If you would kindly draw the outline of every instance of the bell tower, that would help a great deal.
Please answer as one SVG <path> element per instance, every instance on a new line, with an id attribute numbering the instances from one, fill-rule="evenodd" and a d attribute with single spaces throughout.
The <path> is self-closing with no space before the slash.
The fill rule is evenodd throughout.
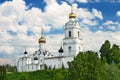
<path id="1" fill-rule="evenodd" d="M 65 36 L 63 40 L 63 44 L 64 54 L 66 56 L 73 56 L 77 55 L 81 50 L 82 52 L 82 39 L 80 39 L 80 25 L 76 18 L 76 16 L 73 12 L 73 7 L 71 7 L 71 13 L 69 15 L 69 20 L 65 25 L 65 29 L 64 27 L 65 32 Z"/>

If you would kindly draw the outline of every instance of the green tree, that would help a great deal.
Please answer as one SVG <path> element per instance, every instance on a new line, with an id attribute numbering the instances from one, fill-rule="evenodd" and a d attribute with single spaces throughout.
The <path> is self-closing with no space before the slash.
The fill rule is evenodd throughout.
<path id="1" fill-rule="evenodd" d="M 120 80 L 120 71 L 116 64 L 113 64 L 113 63 L 109 65 L 107 63 L 105 68 L 106 68 L 107 75 L 107 79 L 105 80 Z"/>
<path id="2" fill-rule="evenodd" d="M 6 80 L 6 68 L 4 66 L 0 66 L 0 80 Z"/>
<path id="3" fill-rule="evenodd" d="M 120 49 L 118 45 L 114 44 L 113 45 L 110 51 L 110 58 L 111 62 L 117 63 L 117 65 L 120 61 Z"/>
<path id="4" fill-rule="evenodd" d="M 111 63 L 110 60 L 110 48 L 111 46 L 109 41 L 107 39 L 103 45 L 102 45 L 100 50 L 98 51 L 102 54 L 100 54 L 101 58 L 101 60 L 110 64 Z"/>
<path id="5" fill-rule="evenodd" d="M 106 80 L 104 69 L 103 63 L 102 65 L 100 58 L 99 60 L 99 57 L 94 53 L 96 52 L 88 51 L 84 53 L 83 52 L 79 53 L 74 59 L 75 60 L 69 63 L 69 67 L 68 71 L 69 73 L 68 80 L 104 80 L 105 79 Z M 100 79 L 103 77 L 104 77 L 104 79 Z"/>

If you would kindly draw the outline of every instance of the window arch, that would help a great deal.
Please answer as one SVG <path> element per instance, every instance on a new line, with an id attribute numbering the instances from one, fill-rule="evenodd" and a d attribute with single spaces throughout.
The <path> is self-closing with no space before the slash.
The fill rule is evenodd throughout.
<path id="1" fill-rule="evenodd" d="M 69 45 L 68 50 L 71 51 L 71 46 L 70 47 Z"/>
<path id="2" fill-rule="evenodd" d="M 69 37 L 71 37 L 71 31 L 69 31 Z"/>

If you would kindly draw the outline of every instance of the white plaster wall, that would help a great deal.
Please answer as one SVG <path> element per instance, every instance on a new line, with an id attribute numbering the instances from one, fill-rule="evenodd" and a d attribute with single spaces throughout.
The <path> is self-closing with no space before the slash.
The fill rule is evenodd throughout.
<path id="1" fill-rule="evenodd" d="M 45 65 L 46 63 L 49 68 L 51 65 L 51 68 L 57 67 L 55 68 L 61 68 L 62 60 L 61 62 L 62 58 L 51 58 L 49 59 L 45 59 Z"/>

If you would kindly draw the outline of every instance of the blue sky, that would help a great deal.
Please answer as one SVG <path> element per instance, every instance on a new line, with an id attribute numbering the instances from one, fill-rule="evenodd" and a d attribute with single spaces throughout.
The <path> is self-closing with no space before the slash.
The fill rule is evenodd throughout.
<path id="1" fill-rule="evenodd" d="M 80 24 L 81 34 L 81 38 L 83 39 L 83 43 L 84 51 L 89 50 L 91 50 L 98 51 L 101 45 L 106 40 L 110 40 L 111 44 L 116 44 L 120 45 L 120 0 L 0 0 L 0 62 L 1 64 L 5 64 L 9 63 L 15 65 L 15 61 L 20 57 L 23 56 L 25 46 L 27 46 L 27 50 L 29 54 L 31 54 L 35 52 L 38 48 L 38 40 L 40 37 L 42 28 L 44 29 L 44 33 L 47 41 L 46 46 L 47 49 L 52 52 L 57 52 L 61 44 L 62 40 L 64 37 L 64 24 L 69 20 L 68 16 L 71 10 L 71 5 L 73 6 L 73 10 L 76 15 L 78 20 Z"/>

